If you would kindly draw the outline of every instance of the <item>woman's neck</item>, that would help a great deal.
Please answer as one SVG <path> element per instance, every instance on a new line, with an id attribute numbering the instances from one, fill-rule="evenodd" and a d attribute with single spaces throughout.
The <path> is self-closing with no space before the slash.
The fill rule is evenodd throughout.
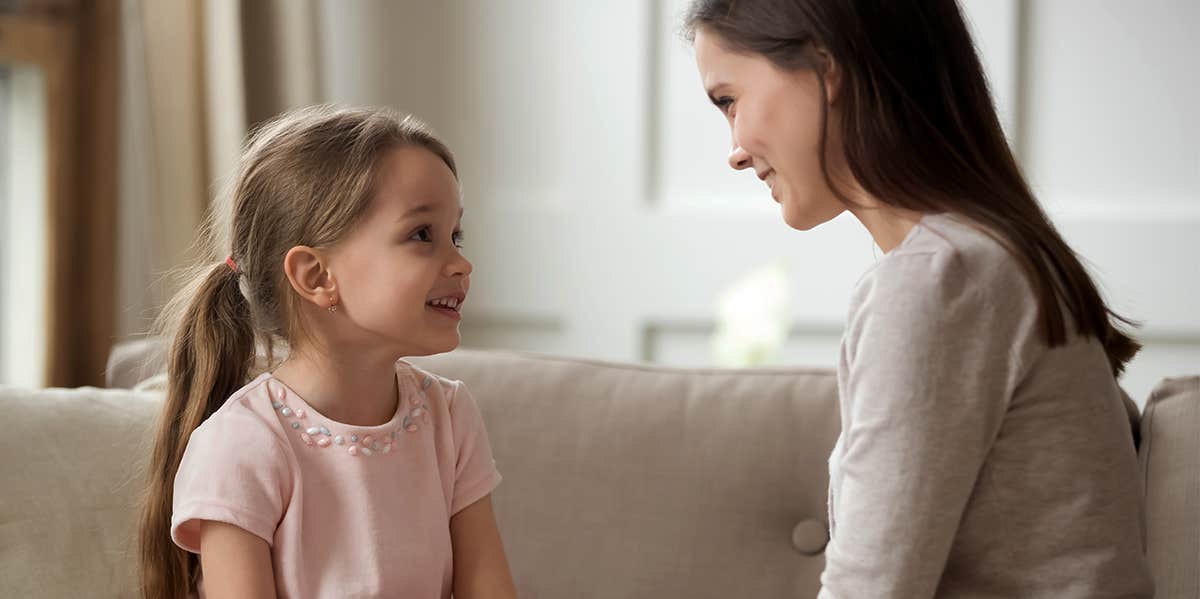
<path id="1" fill-rule="evenodd" d="M 830 178 L 835 181 L 840 193 L 839 199 L 844 198 L 851 205 L 848 209 L 868 231 L 875 243 L 886 254 L 901 244 L 923 216 L 923 212 L 896 207 L 888 204 L 867 191 L 850 172 L 844 161 L 836 161 L 836 152 L 831 159 L 835 162 L 830 167 Z"/>
<path id="2" fill-rule="evenodd" d="M 855 184 L 855 193 L 848 194 L 855 206 L 848 209 L 867 230 L 884 253 L 888 253 L 900 245 L 923 216 L 921 212 L 891 206 L 872 196 Z"/>
<path id="3" fill-rule="evenodd" d="M 881 248 L 884 253 L 888 253 L 900 245 L 920 220 L 922 216 L 920 212 L 887 208 L 883 209 L 860 209 L 856 208 L 850 210 L 869 232 L 877 245 Z"/>
<path id="4" fill-rule="evenodd" d="M 346 347 L 334 352 L 316 352 L 310 347 L 297 348 L 272 374 L 301 396 L 308 404 L 328 418 L 344 424 L 360 426 L 373 426 L 387 423 L 395 413 L 399 399 L 395 367 L 396 357 L 377 353 L 353 351 Z"/>

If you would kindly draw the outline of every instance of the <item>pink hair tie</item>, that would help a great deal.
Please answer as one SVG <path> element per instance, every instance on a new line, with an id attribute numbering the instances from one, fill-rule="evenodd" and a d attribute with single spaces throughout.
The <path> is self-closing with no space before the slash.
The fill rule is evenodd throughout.
<path id="1" fill-rule="evenodd" d="M 241 274 L 241 271 L 237 264 L 234 261 L 231 255 L 226 258 L 225 262 L 233 272 L 237 274 Z"/>

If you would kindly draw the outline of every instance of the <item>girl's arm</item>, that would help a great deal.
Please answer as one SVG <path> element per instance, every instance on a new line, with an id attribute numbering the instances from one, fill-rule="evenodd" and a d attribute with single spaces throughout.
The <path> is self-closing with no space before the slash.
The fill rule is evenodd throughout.
<path id="1" fill-rule="evenodd" d="M 489 495 L 463 509 L 451 518 L 450 523 L 454 565 L 453 572 L 453 594 L 456 599 L 515 599 L 517 595 L 496 522 L 491 500 Z"/>
<path id="2" fill-rule="evenodd" d="M 273 569 L 269 545 L 261 538 L 234 525 L 215 521 L 204 521 L 200 533 L 201 552 L 200 557 L 205 596 L 211 599 L 235 598 L 272 599 L 276 597 Z"/>

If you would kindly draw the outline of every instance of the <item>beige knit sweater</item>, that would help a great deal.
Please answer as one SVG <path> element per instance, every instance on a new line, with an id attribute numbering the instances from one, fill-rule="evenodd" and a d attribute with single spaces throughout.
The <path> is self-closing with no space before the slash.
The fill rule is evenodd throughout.
<path id="1" fill-rule="evenodd" d="M 1152 584 L 1144 554 L 1144 514 L 1136 457 L 1127 416 L 1103 349 L 1094 339 L 1073 337 L 1067 345 L 1049 349 L 1042 339 L 1035 296 L 1017 261 L 996 241 L 948 215 L 927 215 L 899 246 L 884 256 L 859 282 L 851 302 L 838 373 L 843 431 L 830 459 L 830 529 L 820 599 L 1013 598 L 1081 599 L 1152 597 Z"/>

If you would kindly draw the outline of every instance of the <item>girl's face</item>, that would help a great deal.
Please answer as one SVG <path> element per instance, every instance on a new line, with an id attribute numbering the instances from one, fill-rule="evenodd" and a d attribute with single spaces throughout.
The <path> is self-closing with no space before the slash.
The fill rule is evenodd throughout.
<path id="1" fill-rule="evenodd" d="M 721 45 L 722 39 L 701 27 L 694 36 L 694 48 L 701 79 L 710 99 L 726 117 L 732 132 L 732 148 L 729 165 L 736 170 L 750 169 L 769 186 L 772 198 L 780 205 L 784 221 L 795 229 L 808 230 L 839 215 L 846 208 L 829 187 L 819 165 L 820 136 L 823 99 L 817 73 L 808 69 L 789 71 L 781 70 L 763 56 L 731 52 Z M 827 152 L 831 177 L 840 167 L 833 158 L 840 155 L 834 129 L 830 126 Z"/>
<path id="2" fill-rule="evenodd" d="M 403 147 L 392 151 L 381 160 L 372 206 L 350 235 L 331 250 L 329 269 L 336 284 L 339 316 L 349 321 L 353 328 L 347 332 L 360 340 L 383 347 L 396 347 L 401 355 L 426 355 L 450 351 L 459 344 L 460 310 L 469 289 L 472 264 L 461 254 L 461 209 L 458 183 L 449 167 L 433 153 L 420 147 Z"/>

